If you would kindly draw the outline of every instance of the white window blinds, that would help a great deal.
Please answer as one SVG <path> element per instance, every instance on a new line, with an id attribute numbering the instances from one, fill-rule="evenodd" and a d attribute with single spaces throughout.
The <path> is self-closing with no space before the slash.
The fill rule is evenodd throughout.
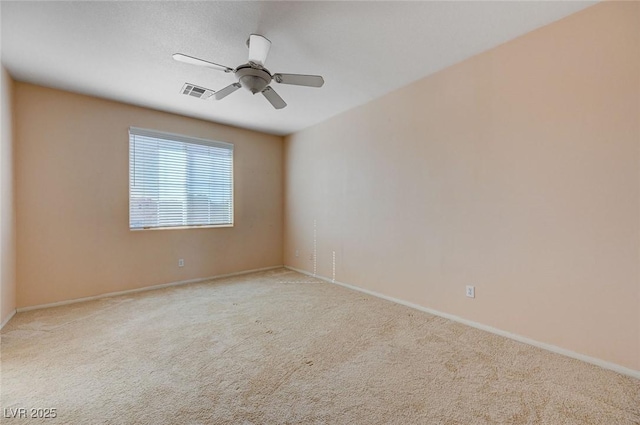
<path id="1" fill-rule="evenodd" d="M 130 229 L 138 229 L 191 226 L 229 226 L 233 224 L 233 145 L 228 143 L 200 139 L 131 127 L 129 131 L 130 161 Z"/>

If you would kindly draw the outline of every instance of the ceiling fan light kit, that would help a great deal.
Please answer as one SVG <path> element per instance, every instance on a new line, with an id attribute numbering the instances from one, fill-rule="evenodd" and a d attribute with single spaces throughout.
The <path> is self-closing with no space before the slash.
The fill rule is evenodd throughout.
<path id="1" fill-rule="evenodd" d="M 238 78 L 241 85 L 252 93 L 255 94 L 264 90 L 270 82 L 272 78 L 271 74 L 265 68 L 255 68 L 249 65 L 242 65 L 236 69 L 235 73 Z"/>
<path id="2" fill-rule="evenodd" d="M 214 93 L 213 99 L 220 100 L 242 87 L 254 94 L 261 93 L 271 103 L 274 108 L 279 109 L 286 107 L 286 103 L 269 84 L 273 81 L 277 83 L 310 87 L 322 87 L 324 80 L 321 76 L 313 75 L 270 73 L 264 66 L 268 54 L 272 43 L 266 38 L 257 34 L 251 34 L 247 42 L 249 53 L 248 63 L 240 65 L 234 69 L 226 66 L 179 53 L 174 54 L 173 57 L 176 61 L 208 68 L 229 73 L 234 73 L 238 79 L 238 81 Z"/>

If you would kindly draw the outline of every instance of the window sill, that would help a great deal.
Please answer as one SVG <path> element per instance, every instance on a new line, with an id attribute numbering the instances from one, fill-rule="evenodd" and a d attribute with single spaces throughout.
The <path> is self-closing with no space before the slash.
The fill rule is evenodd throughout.
<path id="1" fill-rule="evenodd" d="M 145 231 L 168 230 L 172 230 L 195 229 L 200 229 L 223 228 L 233 228 L 235 224 L 227 224 L 223 225 L 212 225 L 190 226 L 185 226 L 163 227 L 159 227 L 137 228 L 130 228 L 129 230 L 133 232 Z"/>

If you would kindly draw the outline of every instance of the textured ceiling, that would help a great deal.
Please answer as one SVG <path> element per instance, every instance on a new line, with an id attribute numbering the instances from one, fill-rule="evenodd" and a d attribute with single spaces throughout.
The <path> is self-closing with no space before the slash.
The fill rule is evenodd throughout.
<path id="1" fill-rule="evenodd" d="M 15 2 L 1 1 L 1 61 L 15 79 L 280 135 L 303 129 L 481 52 L 589 6 L 596 2 L 560 1 L 521 2 L 450 1 L 434 2 L 37 2 Z M 186 81 L 217 91 L 235 81 L 233 75 L 176 62 L 171 57 L 174 52 L 180 52 L 232 67 L 247 62 L 246 39 L 250 33 L 261 33 L 273 42 L 266 66 L 272 72 L 321 74 L 326 82 L 321 89 L 272 84 L 289 106 L 277 111 L 261 96 L 241 90 L 220 101 L 206 101 L 182 95 L 180 89 Z"/>

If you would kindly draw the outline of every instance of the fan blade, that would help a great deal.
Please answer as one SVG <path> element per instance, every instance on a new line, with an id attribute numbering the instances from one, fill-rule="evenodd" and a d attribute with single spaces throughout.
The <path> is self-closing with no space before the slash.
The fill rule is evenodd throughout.
<path id="1" fill-rule="evenodd" d="M 297 85 L 301 86 L 316 87 L 322 87 L 324 83 L 324 79 L 320 76 L 313 75 L 291 74 L 282 74 L 278 73 L 273 75 L 273 79 L 277 82 L 283 84 Z"/>
<path id="2" fill-rule="evenodd" d="M 193 57 L 179 53 L 173 54 L 173 59 L 177 61 L 193 65 L 201 66 L 223 71 L 228 73 L 233 71 L 233 69 L 228 67 Z"/>
<path id="3" fill-rule="evenodd" d="M 249 59 L 248 59 L 250 63 L 258 64 L 264 66 L 271 44 L 269 40 L 262 36 L 257 34 L 251 34 L 247 42 L 249 49 Z"/>
<path id="4" fill-rule="evenodd" d="M 230 85 L 216 92 L 215 91 L 214 97 L 216 100 L 220 100 L 234 92 L 240 88 L 242 86 L 238 83 L 234 83 Z"/>
<path id="5" fill-rule="evenodd" d="M 286 102 L 270 87 L 268 85 L 262 92 L 265 98 L 272 104 L 275 109 L 281 109 L 287 106 Z"/>

